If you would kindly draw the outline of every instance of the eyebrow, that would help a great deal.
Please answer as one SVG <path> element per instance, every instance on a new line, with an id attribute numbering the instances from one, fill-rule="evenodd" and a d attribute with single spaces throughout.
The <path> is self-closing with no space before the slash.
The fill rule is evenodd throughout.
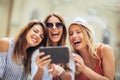
<path id="1" fill-rule="evenodd" d="M 38 30 L 40 30 L 36 27 L 32 28 Z"/>

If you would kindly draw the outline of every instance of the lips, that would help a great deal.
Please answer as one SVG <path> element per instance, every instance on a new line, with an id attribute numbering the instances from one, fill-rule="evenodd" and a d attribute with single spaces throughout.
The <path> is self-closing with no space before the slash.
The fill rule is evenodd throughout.
<path id="1" fill-rule="evenodd" d="M 75 44 L 73 45 L 78 45 L 82 42 L 79 40 L 77 40 L 73 42 Z"/>
<path id="2" fill-rule="evenodd" d="M 59 32 L 55 31 L 56 32 L 51 32 L 51 36 L 54 37 L 58 37 L 60 35 Z"/>
<path id="3" fill-rule="evenodd" d="M 38 39 L 34 36 L 31 38 L 34 43 L 38 43 Z"/>

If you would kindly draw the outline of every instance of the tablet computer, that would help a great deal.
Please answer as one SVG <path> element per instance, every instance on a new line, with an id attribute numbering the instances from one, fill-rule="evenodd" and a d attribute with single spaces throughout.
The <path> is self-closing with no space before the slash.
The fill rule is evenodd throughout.
<path id="1" fill-rule="evenodd" d="M 69 61 L 69 51 L 68 47 L 62 46 L 54 46 L 50 47 L 42 47 L 38 50 L 41 52 L 44 52 L 46 56 L 47 55 L 49 55 L 47 54 L 51 55 L 51 61 L 52 59 L 51 63 L 68 63 Z"/>

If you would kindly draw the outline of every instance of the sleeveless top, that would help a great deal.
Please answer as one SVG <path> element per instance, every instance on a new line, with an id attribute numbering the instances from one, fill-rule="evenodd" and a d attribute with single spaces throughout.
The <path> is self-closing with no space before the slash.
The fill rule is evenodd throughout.
<path id="1" fill-rule="evenodd" d="M 28 75 L 23 74 L 23 65 L 21 64 L 17 64 L 13 61 L 12 57 L 12 53 L 14 48 L 15 41 L 14 41 L 11 39 L 9 39 L 9 47 L 8 52 L 0 52 L 0 78 L 3 80 L 27 80 Z"/>
<path id="2" fill-rule="evenodd" d="M 101 49 L 102 45 L 101 44 L 97 50 L 98 59 L 96 59 L 96 64 L 93 69 L 95 72 L 101 75 L 103 75 L 103 66 L 101 60 Z M 89 79 L 82 73 L 77 74 L 79 75 L 75 75 L 75 80 L 91 80 Z"/>

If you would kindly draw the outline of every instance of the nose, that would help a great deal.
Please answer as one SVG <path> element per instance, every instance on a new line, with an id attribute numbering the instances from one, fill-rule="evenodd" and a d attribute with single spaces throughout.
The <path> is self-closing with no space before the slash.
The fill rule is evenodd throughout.
<path id="1" fill-rule="evenodd" d="M 73 38 L 76 38 L 77 36 L 77 34 L 75 33 L 73 33 Z"/>
<path id="2" fill-rule="evenodd" d="M 36 36 L 39 37 L 39 34 L 37 32 Z"/>
<path id="3" fill-rule="evenodd" d="M 55 24 L 53 24 L 53 28 L 57 28 Z"/>
<path id="4" fill-rule="evenodd" d="M 36 38 L 40 39 L 38 38 L 40 38 L 40 34 L 38 32 L 36 35 Z"/>

